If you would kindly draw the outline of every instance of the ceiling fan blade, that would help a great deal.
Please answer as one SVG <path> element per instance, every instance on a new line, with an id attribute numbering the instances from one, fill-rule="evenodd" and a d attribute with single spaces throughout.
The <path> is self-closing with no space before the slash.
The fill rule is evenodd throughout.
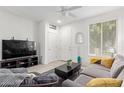
<path id="1" fill-rule="evenodd" d="M 63 12 L 75 10 L 79 8 L 82 8 L 82 6 L 74 6 L 70 7 L 66 6 L 60 6 L 60 10 L 56 12 Z"/>
<path id="2" fill-rule="evenodd" d="M 66 9 L 65 11 L 70 11 L 75 10 L 83 7 L 81 6 L 73 6 L 71 7 Z"/>
<path id="3" fill-rule="evenodd" d="M 65 6 L 60 6 L 60 9 L 62 10 L 56 11 L 59 13 L 63 16 L 68 17 L 69 16 L 74 18 L 77 17 L 77 16 L 70 12 L 70 11 L 83 7 L 81 6 L 71 6 L 73 7 Z"/>
<path id="4" fill-rule="evenodd" d="M 76 16 L 77 18 L 77 16 L 70 12 L 68 12 L 68 15 L 75 18 Z"/>

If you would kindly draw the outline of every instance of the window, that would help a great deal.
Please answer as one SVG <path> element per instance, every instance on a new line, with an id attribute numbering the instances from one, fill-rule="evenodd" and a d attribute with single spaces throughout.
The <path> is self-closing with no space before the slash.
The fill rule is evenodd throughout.
<path id="1" fill-rule="evenodd" d="M 113 21 L 108 21 L 106 22 L 93 24 L 89 25 L 89 54 L 94 55 L 109 55 L 110 53 L 109 54 L 109 49 L 111 48 L 115 49 L 116 41 L 116 20 L 111 20 Z"/>

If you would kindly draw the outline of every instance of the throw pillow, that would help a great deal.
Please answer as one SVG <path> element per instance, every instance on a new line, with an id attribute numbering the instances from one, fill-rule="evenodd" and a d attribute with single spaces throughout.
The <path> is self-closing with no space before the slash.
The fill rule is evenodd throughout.
<path id="1" fill-rule="evenodd" d="M 91 64 L 95 64 L 96 63 L 101 64 L 101 57 L 95 56 L 90 58 L 90 62 Z"/>
<path id="2" fill-rule="evenodd" d="M 110 78 L 95 78 L 97 79 L 93 79 L 86 84 L 87 87 L 120 87 L 122 83 L 122 80 Z"/>
<path id="3" fill-rule="evenodd" d="M 102 57 L 101 60 L 101 65 L 106 66 L 104 67 L 111 68 L 112 67 L 113 61 L 114 59 L 110 57 Z"/>

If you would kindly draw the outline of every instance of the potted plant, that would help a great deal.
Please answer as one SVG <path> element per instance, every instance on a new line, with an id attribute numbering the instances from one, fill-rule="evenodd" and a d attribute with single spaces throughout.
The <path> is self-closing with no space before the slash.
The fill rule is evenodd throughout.
<path id="1" fill-rule="evenodd" d="M 71 66 L 72 62 L 71 58 L 70 60 L 67 60 L 67 66 Z"/>

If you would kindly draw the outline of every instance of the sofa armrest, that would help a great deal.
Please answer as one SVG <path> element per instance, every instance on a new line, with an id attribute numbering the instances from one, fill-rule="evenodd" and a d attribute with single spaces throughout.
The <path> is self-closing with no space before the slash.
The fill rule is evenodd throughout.
<path id="1" fill-rule="evenodd" d="M 68 79 L 66 80 L 62 83 L 62 87 L 83 87 L 83 86 L 77 83 L 75 83 L 75 82 Z"/>

